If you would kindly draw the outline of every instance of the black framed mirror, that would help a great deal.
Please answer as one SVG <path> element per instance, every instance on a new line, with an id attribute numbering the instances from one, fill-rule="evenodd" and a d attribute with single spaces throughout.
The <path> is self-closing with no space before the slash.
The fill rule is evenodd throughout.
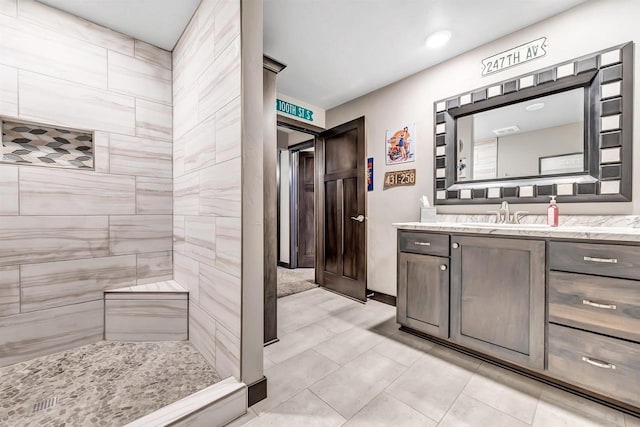
<path id="1" fill-rule="evenodd" d="M 633 60 L 633 42 L 622 45 L 434 103 L 435 126 L 435 202 L 440 205 L 453 204 L 494 203 L 498 200 L 520 203 L 548 202 L 550 195 L 555 195 L 562 202 L 631 201 L 632 179 Z"/>

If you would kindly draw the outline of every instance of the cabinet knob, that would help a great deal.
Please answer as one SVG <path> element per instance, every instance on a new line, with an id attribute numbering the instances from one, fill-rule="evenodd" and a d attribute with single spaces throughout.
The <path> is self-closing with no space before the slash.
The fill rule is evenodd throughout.
<path id="1" fill-rule="evenodd" d="M 447 265 L 441 265 L 440 268 L 440 270 L 445 271 L 447 270 Z"/>
<path id="2" fill-rule="evenodd" d="M 459 243 L 454 243 L 453 242 L 452 247 L 455 249 L 459 248 L 460 244 L 459 246 Z"/>

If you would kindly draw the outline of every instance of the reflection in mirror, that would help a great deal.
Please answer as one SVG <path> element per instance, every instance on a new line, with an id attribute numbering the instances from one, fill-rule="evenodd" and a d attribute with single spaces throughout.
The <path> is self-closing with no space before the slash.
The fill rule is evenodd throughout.
<path id="1" fill-rule="evenodd" d="M 456 181 L 470 181 L 585 172 L 584 151 L 585 147 L 584 128 L 584 89 L 580 88 L 457 118 L 456 127 L 457 142 L 456 151 Z"/>

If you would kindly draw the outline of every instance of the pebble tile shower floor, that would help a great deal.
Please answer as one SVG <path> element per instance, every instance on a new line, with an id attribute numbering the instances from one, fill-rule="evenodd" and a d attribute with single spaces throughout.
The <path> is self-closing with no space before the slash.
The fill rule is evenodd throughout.
<path id="1" fill-rule="evenodd" d="M 0 368 L 0 426 L 122 426 L 143 416 L 219 381 L 219 376 L 189 342 L 102 342 Z M 56 398 L 57 402 L 47 409 L 34 411 L 35 406 L 42 401 Z"/>

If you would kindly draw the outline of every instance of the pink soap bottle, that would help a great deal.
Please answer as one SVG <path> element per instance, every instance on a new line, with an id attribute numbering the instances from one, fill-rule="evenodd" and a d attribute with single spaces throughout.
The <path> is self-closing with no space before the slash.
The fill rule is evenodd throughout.
<path id="1" fill-rule="evenodd" d="M 547 217 L 548 225 L 552 227 L 557 227 L 559 223 L 559 209 L 555 200 L 556 196 L 550 196 L 551 200 L 547 212 Z"/>

